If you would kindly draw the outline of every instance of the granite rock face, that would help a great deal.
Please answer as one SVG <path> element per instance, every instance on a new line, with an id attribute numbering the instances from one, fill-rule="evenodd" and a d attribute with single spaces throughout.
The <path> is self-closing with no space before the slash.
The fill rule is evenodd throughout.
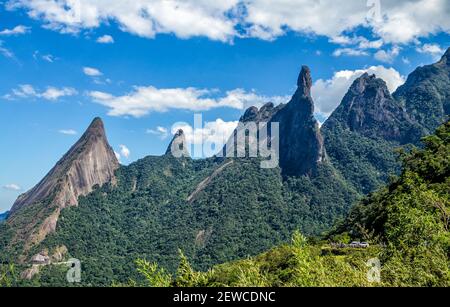
<path id="1" fill-rule="evenodd" d="M 166 151 L 165 155 L 171 155 L 177 158 L 186 157 L 190 157 L 190 155 L 187 146 L 186 138 L 183 130 L 179 129 L 175 134 Z"/>
<path id="2" fill-rule="evenodd" d="M 280 148 L 279 147 L 280 165 L 284 175 L 293 176 L 310 175 L 314 173 L 318 165 L 324 162 L 326 155 L 323 140 L 317 120 L 314 117 L 314 103 L 311 96 L 312 79 L 310 70 L 307 66 L 303 66 L 300 73 L 297 84 L 297 89 L 290 102 L 273 115 L 271 122 L 279 122 Z"/>
<path id="3" fill-rule="evenodd" d="M 354 82 L 338 107 L 329 118 L 324 125 L 324 129 L 332 129 L 334 125 L 338 124 L 343 125 L 345 129 L 355 132 L 367 137 L 380 138 L 390 141 L 394 141 L 403 144 L 416 140 L 422 133 L 420 126 L 411 119 L 402 105 L 392 97 L 385 82 L 374 75 L 370 75 L 366 73 L 354 81 Z"/>
<path id="4" fill-rule="evenodd" d="M 307 66 L 303 66 L 299 75 L 297 83 L 297 89 L 291 100 L 286 104 L 281 104 L 277 106 L 270 102 L 265 104 L 259 109 L 253 106 L 247 109 L 243 116 L 240 119 L 240 124 L 224 148 L 223 153 L 226 153 L 227 148 L 233 148 L 231 145 L 234 139 L 235 149 L 236 147 L 236 135 L 250 123 L 255 123 L 259 129 L 268 129 L 267 135 L 275 137 L 272 124 L 279 124 L 279 165 L 282 169 L 283 175 L 290 176 L 296 176 L 309 175 L 313 174 L 319 164 L 323 162 L 326 156 L 322 138 L 317 120 L 314 117 L 314 104 L 311 95 L 312 80 L 310 70 Z M 252 137 L 247 135 L 249 144 L 256 142 Z M 262 141 L 270 145 L 270 140 L 257 140 Z"/>
<path id="5" fill-rule="evenodd" d="M 419 67 L 409 75 L 404 85 L 400 86 L 392 96 L 404 105 L 409 116 L 419 123 L 425 130 L 424 134 L 433 134 L 434 130 L 448 119 L 450 112 L 450 47 L 443 56 L 440 61 L 434 64 Z"/>
<path id="6" fill-rule="evenodd" d="M 55 230 L 59 215 L 61 210 L 66 207 L 78 205 L 78 197 L 86 195 L 90 193 L 96 185 L 101 186 L 106 183 L 115 184 L 115 177 L 114 172 L 119 167 L 119 163 L 107 139 L 103 123 L 100 118 L 96 118 L 79 140 L 62 158 L 53 168 L 37 185 L 27 192 L 19 196 L 12 208 L 8 222 L 13 223 L 17 214 L 25 208 L 39 204 L 46 203 L 47 214 L 42 223 L 35 223 L 31 220 L 26 236 L 30 243 L 37 243 L 43 240 L 47 235 Z M 39 225 L 38 228 L 33 227 L 34 224 Z"/>

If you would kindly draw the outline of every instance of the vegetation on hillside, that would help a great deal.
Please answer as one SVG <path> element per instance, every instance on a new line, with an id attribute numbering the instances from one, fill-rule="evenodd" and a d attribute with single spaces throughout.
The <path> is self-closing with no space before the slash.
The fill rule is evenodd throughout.
<path id="1" fill-rule="evenodd" d="M 158 269 L 157 265 L 140 259 L 137 263 L 138 270 L 146 278 L 143 284 L 136 283 L 132 285 L 151 286 L 342 286 L 450 286 L 450 132 L 450 121 L 436 131 L 435 135 L 424 138 L 425 149 L 416 149 L 402 154 L 403 168 L 401 175 L 390 184 L 368 197 L 353 209 L 348 219 L 337 228 L 329 237 L 330 242 L 348 241 L 354 239 L 368 239 L 374 244 L 366 249 L 332 248 L 324 241 L 311 244 L 298 232 L 294 233 L 291 244 L 282 245 L 258 256 L 216 266 L 205 272 L 196 272 L 182 253 L 178 269 L 174 277 Z M 380 280 L 370 279 L 372 272 L 371 259 L 378 259 L 381 265 Z"/>

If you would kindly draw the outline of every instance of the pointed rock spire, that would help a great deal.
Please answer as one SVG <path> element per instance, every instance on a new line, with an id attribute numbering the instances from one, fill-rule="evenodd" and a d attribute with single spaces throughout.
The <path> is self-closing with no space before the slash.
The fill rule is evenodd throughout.
<path id="1" fill-rule="evenodd" d="M 171 155 L 177 158 L 186 157 L 190 157 L 190 155 L 187 146 L 186 138 L 183 130 L 179 129 L 175 134 L 167 149 L 165 154 L 167 155 Z"/>
<path id="2" fill-rule="evenodd" d="M 289 103 L 275 114 L 271 121 L 279 123 L 279 145 L 280 165 L 284 175 L 293 176 L 297 176 L 313 174 L 316 170 L 318 165 L 324 161 L 326 156 L 322 138 L 317 120 L 314 117 L 314 103 L 311 96 L 312 79 L 310 70 L 307 66 L 303 66 L 299 75 L 297 83 L 298 87 L 296 92 Z"/>
<path id="3" fill-rule="evenodd" d="M 42 208 L 42 214 L 50 214 L 44 221 L 30 221 L 30 225 L 35 225 L 36 228 L 30 227 L 27 240 L 29 244 L 36 244 L 42 241 L 47 234 L 54 231 L 59 216 L 60 210 L 66 207 L 78 205 L 78 197 L 90 193 L 96 185 L 100 186 L 108 182 L 115 183 L 115 170 L 119 167 L 119 163 L 112 149 L 107 140 L 103 123 L 100 118 L 95 118 L 83 135 L 57 163 L 49 173 L 34 187 L 29 191 L 19 196 L 11 210 L 11 220 L 14 220 L 15 214 L 20 214 L 21 209 L 32 205 L 48 203 L 48 208 Z"/>
<path id="4" fill-rule="evenodd" d="M 307 66 L 302 66 L 302 68 L 297 81 L 297 85 L 300 92 L 305 96 L 310 97 L 311 93 L 312 81 L 310 68 Z"/>

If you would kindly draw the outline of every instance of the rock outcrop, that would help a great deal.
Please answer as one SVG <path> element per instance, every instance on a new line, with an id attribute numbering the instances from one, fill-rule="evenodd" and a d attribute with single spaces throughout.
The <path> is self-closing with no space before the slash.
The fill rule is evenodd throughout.
<path id="1" fill-rule="evenodd" d="M 434 130 L 448 119 L 450 112 L 450 47 L 440 60 L 435 64 L 423 66 L 418 68 L 408 76 L 407 80 L 404 85 L 400 86 L 392 96 L 405 106 L 406 110 L 410 117 L 419 123 L 425 130 L 424 134 L 433 134 Z"/>
<path id="2" fill-rule="evenodd" d="M 281 104 L 277 106 L 270 102 L 266 104 L 259 109 L 253 106 L 247 109 L 243 116 L 240 119 L 240 124 L 222 151 L 222 155 L 226 154 L 229 157 L 236 156 L 236 149 L 234 155 L 230 148 L 237 148 L 237 142 L 236 138 L 239 132 L 243 129 L 247 129 L 249 123 L 255 123 L 259 129 L 268 129 L 267 136 L 275 137 L 272 130 L 272 124 L 278 123 L 279 127 L 279 164 L 284 175 L 289 176 L 293 176 L 310 175 L 314 173 L 318 165 L 324 161 L 326 156 L 322 138 L 317 120 L 314 117 L 314 104 L 311 95 L 312 80 L 310 70 L 307 66 L 303 66 L 299 75 L 297 83 L 297 89 L 291 100 L 286 104 Z M 256 144 L 256 139 L 247 133 L 246 135 L 248 144 Z M 265 142 L 270 145 L 270 140 L 260 140 L 260 134 L 257 135 L 258 142 Z M 234 140 L 234 147 L 231 145 Z"/>
<path id="3" fill-rule="evenodd" d="M 297 85 L 297 89 L 290 102 L 273 115 L 271 122 L 279 122 L 280 143 L 279 154 L 280 165 L 284 175 L 292 176 L 309 175 L 314 173 L 318 165 L 324 162 L 326 155 L 323 140 L 317 120 L 314 117 L 314 103 L 311 96 L 312 79 L 310 70 L 307 66 L 303 66 L 299 75 Z"/>
<path id="4" fill-rule="evenodd" d="M 376 76 L 365 73 L 360 77 L 354 81 L 352 85 L 340 104 L 325 123 L 323 129 L 331 129 L 338 124 L 351 131 L 359 133 L 365 137 L 382 138 L 388 141 L 394 141 L 403 144 L 413 141 L 420 137 L 421 133 L 420 125 L 416 124 L 409 116 L 401 104 L 392 97 L 384 81 Z"/>
<path id="5" fill-rule="evenodd" d="M 120 165 L 112 149 L 108 143 L 103 123 L 100 118 L 96 118 L 79 140 L 63 157 L 54 167 L 34 188 L 18 197 L 11 210 L 8 222 L 13 225 L 17 220 L 22 219 L 21 212 L 29 207 L 39 207 L 39 214 L 30 219 L 41 217 L 42 221 L 31 220 L 21 235 L 30 245 L 36 244 L 42 241 L 47 235 L 55 230 L 61 210 L 66 207 L 78 205 L 78 198 L 91 192 L 95 186 L 101 186 L 106 183 L 115 183 L 115 171 Z"/>
<path id="6" fill-rule="evenodd" d="M 190 157 L 190 155 L 187 146 L 186 138 L 182 129 L 179 129 L 175 134 L 166 151 L 165 155 L 171 155 L 177 158 L 186 157 Z"/>

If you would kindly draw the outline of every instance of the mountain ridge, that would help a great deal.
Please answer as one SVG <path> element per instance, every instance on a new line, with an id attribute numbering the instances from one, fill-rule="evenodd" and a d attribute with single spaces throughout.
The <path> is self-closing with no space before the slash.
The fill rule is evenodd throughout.
<path id="1" fill-rule="evenodd" d="M 31 242 L 32 247 L 23 264 L 39 255 L 56 253 L 62 249 L 83 262 L 87 271 L 86 284 L 106 285 L 113 280 L 127 281 L 134 259 L 143 258 L 159 263 L 170 271 L 176 269 L 177 249 L 182 249 L 192 260 L 196 269 L 206 269 L 212 265 L 257 254 L 289 239 L 294 230 L 299 229 L 307 235 L 316 236 L 330 228 L 336 220 L 345 216 L 355 201 L 387 181 L 388 176 L 398 172 L 400 167 L 393 149 L 418 137 L 412 131 L 423 124 L 416 117 L 409 114 L 404 101 L 397 100 L 389 92 L 384 81 L 366 73 L 356 80 L 338 108 L 320 129 L 314 115 L 314 103 L 311 96 L 312 77 L 309 67 L 303 66 L 297 80 L 297 89 L 289 102 L 278 106 L 268 103 L 259 108 L 251 107 L 241 116 L 240 123 L 280 123 L 280 166 L 272 169 L 261 169 L 258 158 L 243 157 L 232 160 L 220 157 L 195 160 L 187 156 L 180 159 L 174 157 L 172 147 L 186 154 L 184 133 L 177 130 L 164 156 L 148 156 L 127 166 L 119 166 L 112 157 L 109 166 L 114 166 L 114 176 L 77 197 L 77 204 L 62 202 L 57 206 L 52 205 L 54 194 L 44 202 L 36 205 L 25 202 L 27 197 L 20 198 L 15 212 L 1 228 L 18 233 L 12 240 L 16 243 L 38 229 L 51 230 Z M 90 134 L 100 136 L 103 149 L 108 151 L 108 157 L 114 154 L 107 143 L 103 125 L 96 119 Z M 63 172 L 72 167 L 73 160 L 64 156 L 61 161 Z M 50 280 L 53 274 L 43 271 L 43 280 Z M 114 260 L 107 264 L 98 260 L 106 256 Z M 35 224 L 26 224 L 31 215 Z M 47 219 L 54 223 L 48 227 Z"/>

